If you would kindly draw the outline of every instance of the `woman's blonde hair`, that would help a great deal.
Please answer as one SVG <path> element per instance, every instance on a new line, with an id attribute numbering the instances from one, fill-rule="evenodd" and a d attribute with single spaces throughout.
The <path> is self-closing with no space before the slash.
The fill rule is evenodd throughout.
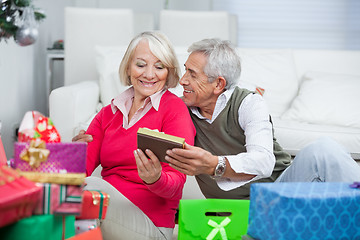
<path id="1" fill-rule="evenodd" d="M 159 59 L 164 66 L 168 69 L 168 74 L 165 86 L 165 88 L 172 88 L 176 87 L 179 81 L 180 75 L 180 69 L 178 61 L 174 50 L 168 38 L 163 34 L 159 32 L 143 32 L 138 35 L 132 39 L 130 43 L 120 64 L 119 71 L 119 75 L 121 83 L 130 87 L 131 83 L 130 77 L 128 74 L 128 70 L 136 48 L 140 41 L 144 39 L 148 42 L 150 50 L 154 55 L 155 57 Z"/>

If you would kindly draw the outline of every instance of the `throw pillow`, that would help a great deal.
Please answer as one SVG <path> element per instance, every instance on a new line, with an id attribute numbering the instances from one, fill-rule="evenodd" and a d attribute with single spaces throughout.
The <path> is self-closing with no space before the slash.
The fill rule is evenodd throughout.
<path id="1" fill-rule="evenodd" d="M 238 86 L 254 91 L 259 87 L 263 88 L 265 91 L 263 96 L 267 103 L 268 104 L 270 113 L 274 116 L 279 116 L 285 112 L 289 107 L 294 97 L 296 96 L 298 88 L 298 84 L 292 52 L 289 50 L 276 50 L 263 53 L 250 53 L 245 50 L 238 50 L 241 61 L 242 70 Z"/>
<path id="2" fill-rule="evenodd" d="M 336 74 L 316 72 L 309 72 L 304 75 L 297 97 L 294 100 L 289 110 L 285 112 L 281 118 L 285 119 L 301 121 L 311 123 L 343 126 L 360 128 L 360 110 L 359 106 L 360 100 L 360 96 L 359 92 L 360 86 L 360 76 L 341 74 Z"/>

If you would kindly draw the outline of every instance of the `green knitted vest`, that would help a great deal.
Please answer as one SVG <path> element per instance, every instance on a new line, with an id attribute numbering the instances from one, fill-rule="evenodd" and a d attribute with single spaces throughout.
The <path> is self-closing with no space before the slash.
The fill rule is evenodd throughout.
<path id="1" fill-rule="evenodd" d="M 245 137 L 244 132 L 241 128 L 238 121 L 238 110 L 244 98 L 249 94 L 254 94 L 253 92 L 236 87 L 226 106 L 213 123 L 209 124 L 206 120 L 200 119 L 189 111 L 196 129 L 195 145 L 200 147 L 210 152 L 215 155 L 234 155 L 246 151 L 245 144 Z M 250 183 L 229 191 L 224 191 L 220 189 L 215 181 L 208 175 L 202 174 L 196 176 L 197 181 L 202 192 L 206 198 L 239 199 L 249 198 L 250 192 Z M 273 151 L 276 158 L 276 163 L 271 177 L 257 180 L 253 182 L 273 182 L 291 162 L 291 156 L 285 152 L 283 150 L 274 137 L 273 136 L 274 147 Z"/>

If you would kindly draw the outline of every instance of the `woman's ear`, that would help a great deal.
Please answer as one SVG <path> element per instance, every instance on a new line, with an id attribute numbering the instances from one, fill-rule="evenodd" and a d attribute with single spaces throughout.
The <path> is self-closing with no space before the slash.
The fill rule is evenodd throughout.
<path id="1" fill-rule="evenodd" d="M 216 94 L 221 94 L 224 90 L 225 92 L 226 80 L 224 77 L 219 76 L 215 81 L 216 83 L 215 89 L 214 90 Z"/>

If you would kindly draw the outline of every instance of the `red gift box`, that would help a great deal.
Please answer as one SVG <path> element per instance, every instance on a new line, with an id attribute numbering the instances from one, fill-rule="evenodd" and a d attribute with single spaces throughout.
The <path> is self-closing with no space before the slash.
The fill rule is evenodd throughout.
<path id="1" fill-rule="evenodd" d="M 38 202 L 33 214 L 39 215 L 42 214 L 53 214 L 80 215 L 82 208 L 82 186 L 68 185 L 64 185 L 45 183 L 36 183 L 36 185 L 41 187 L 40 195 L 40 199 Z"/>
<path id="2" fill-rule="evenodd" d="M 28 180 L 24 177 L 20 176 L 16 171 L 7 166 L 1 166 L 0 169 L 0 227 L 6 226 L 19 220 L 23 218 L 31 216 L 34 209 L 39 198 L 40 187 L 36 186 L 35 183 Z"/>
<path id="3" fill-rule="evenodd" d="M 94 229 L 86 232 L 81 233 L 70 238 L 67 239 L 69 240 L 103 240 L 101 231 L 99 227 L 98 227 Z"/>
<path id="4" fill-rule="evenodd" d="M 105 219 L 108 205 L 109 205 L 110 196 L 107 193 L 100 191 L 93 190 L 89 191 L 85 190 L 83 193 L 82 211 L 81 215 L 76 218 L 79 219 Z"/>

